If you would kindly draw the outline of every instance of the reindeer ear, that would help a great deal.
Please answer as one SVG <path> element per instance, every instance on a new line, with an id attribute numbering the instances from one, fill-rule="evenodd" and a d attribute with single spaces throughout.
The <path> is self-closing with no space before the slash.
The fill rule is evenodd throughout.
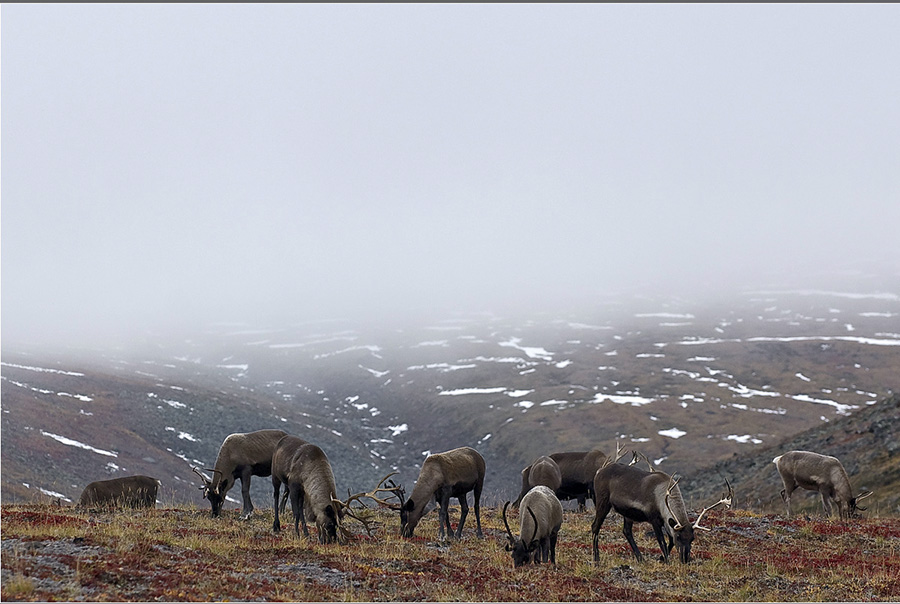
<path id="1" fill-rule="evenodd" d="M 669 518 L 668 520 L 668 524 L 674 529 L 677 525 L 676 521 L 672 518 Z"/>

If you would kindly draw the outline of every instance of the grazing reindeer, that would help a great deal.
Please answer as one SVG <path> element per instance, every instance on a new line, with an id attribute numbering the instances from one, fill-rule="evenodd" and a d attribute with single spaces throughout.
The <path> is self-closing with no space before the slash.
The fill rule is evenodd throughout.
<path id="1" fill-rule="evenodd" d="M 207 478 L 196 467 L 191 468 L 205 483 L 201 488 L 204 492 L 204 497 L 210 501 L 213 517 L 220 515 L 227 493 L 239 478 L 242 484 L 241 490 L 243 505 L 241 519 L 245 520 L 249 518 L 254 508 L 250 498 L 250 484 L 251 476 L 270 476 L 272 455 L 279 440 L 288 434 L 282 430 L 260 430 L 253 432 L 232 434 L 225 438 L 220 448 L 214 469 L 206 469 L 214 473 L 212 479 Z"/>
<path id="2" fill-rule="evenodd" d="M 664 472 L 647 472 L 629 465 L 611 464 L 597 471 L 594 482 L 596 515 L 592 525 L 592 552 L 594 562 L 599 561 L 599 549 L 598 545 L 599 531 L 609 511 L 613 509 L 624 517 L 623 531 L 636 559 L 640 562 L 643 558 L 635 542 L 632 531 L 634 522 L 650 522 L 662 553 L 662 558 L 667 564 L 673 545 L 678 547 L 679 558 L 682 563 L 688 563 L 695 530 L 710 530 L 699 525 L 706 512 L 722 504 L 730 507 L 733 496 L 733 490 L 726 480 L 728 492 L 716 503 L 704 509 L 693 524 L 689 521 L 681 493 L 677 486 L 677 481 Z"/>
<path id="3" fill-rule="evenodd" d="M 521 509 L 527 511 L 520 514 L 520 537 L 515 537 L 510 529 L 506 516 L 506 511 L 511 502 L 505 502 L 503 509 L 503 519 L 508 535 L 506 550 L 511 552 L 515 568 L 533 561 L 536 564 L 551 562 L 556 565 L 556 546 L 563 515 L 562 507 L 553 490 L 545 486 L 535 486 L 523 497 L 520 505 Z M 524 537 L 530 533 L 530 538 L 526 541 Z"/>
<path id="4" fill-rule="evenodd" d="M 141 475 L 135 475 L 106 480 L 91 482 L 86 486 L 81 495 L 78 505 L 80 507 L 89 507 L 93 506 L 108 507 L 155 508 L 159 481 L 152 477 Z"/>
<path id="5" fill-rule="evenodd" d="M 806 451 L 795 450 L 774 458 L 773 461 L 782 479 L 785 488 L 780 493 L 786 505 L 787 515 L 791 516 L 791 494 L 798 487 L 813 491 L 817 491 L 820 495 L 826 515 L 831 516 L 833 511 L 832 500 L 837 503 L 838 517 L 848 519 L 857 515 L 857 510 L 862 511 L 867 509 L 857 505 L 859 501 L 871 495 L 872 491 L 865 491 L 856 497 L 852 497 L 852 488 L 847 473 L 839 460 L 834 457 Z"/>
<path id="6" fill-rule="evenodd" d="M 560 472 L 560 485 L 554 489 L 557 496 L 560 500 L 566 500 L 577 499 L 579 511 L 584 511 L 587 498 L 593 498 L 593 479 L 596 472 L 607 459 L 605 454 L 599 449 L 592 449 L 591 451 L 567 452 L 552 453 L 548 457 L 557 464 Z M 521 500 L 530 489 L 538 484 L 530 482 L 530 472 L 534 464 L 522 470 L 522 488 L 518 497 L 512 505 L 519 508 Z"/>
<path id="7" fill-rule="evenodd" d="M 299 524 L 302 523 L 304 535 L 308 538 L 307 515 L 316 524 L 319 542 L 324 544 L 338 541 L 338 531 L 342 516 L 342 509 L 335 504 L 336 487 L 333 472 L 327 457 L 321 448 L 295 436 L 286 435 L 280 440 L 273 453 L 271 467 L 275 513 L 273 531 L 280 531 L 279 499 L 281 484 L 285 484 L 290 496 L 294 522 L 295 532 L 299 538 Z"/>
<path id="8" fill-rule="evenodd" d="M 400 512 L 401 522 L 401 536 L 412 537 L 416 526 L 426 511 L 426 506 L 432 499 L 439 504 L 440 538 L 444 538 L 444 527 L 446 526 L 448 537 L 454 537 L 449 520 L 449 500 L 452 496 L 460 501 L 461 512 L 456 538 L 460 539 L 469 508 L 466 499 L 468 491 L 474 491 L 474 508 L 477 526 L 476 534 L 479 538 L 483 538 L 480 520 L 480 500 L 485 474 L 485 463 L 483 458 L 474 448 L 462 447 L 442 453 L 431 454 L 424 461 L 411 496 L 405 503 L 401 502 Z"/>

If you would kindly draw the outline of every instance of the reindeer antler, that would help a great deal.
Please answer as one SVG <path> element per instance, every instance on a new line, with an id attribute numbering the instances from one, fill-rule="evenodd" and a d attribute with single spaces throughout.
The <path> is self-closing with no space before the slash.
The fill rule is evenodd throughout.
<path id="1" fill-rule="evenodd" d="M 647 464 L 650 472 L 659 472 L 653 465 L 647 456 L 641 452 L 633 451 L 633 457 L 632 461 L 628 465 L 630 466 L 636 464 L 641 457 Z"/>
<path id="2" fill-rule="evenodd" d="M 371 512 L 363 502 L 363 498 L 372 499 L 378 504 L 398 511 L 403 503 L 403 488 L 388 479 L 399 472 L 394 471 L 383 478 L 377 483 L 376 488 L 370 491 L 351 494 L 348 488 L 348 498 L 344 501 L 337 500 L 333 494 L 331 498 L 333 504 L 345 514 L 361 523 L 369 536 L 372 536 L 373 525 L 377 525 Z M 378 497 L 378 493 L 391 493 L 400 500 L 400 505 L 389 502 L 386 498 Z M 350 539 L 350 534 L 343 526 L 339 525 L 340 530 L 346 539 Z M 354 510 L 350 505 L 355 501 L 363 506 Z"/>
<path id="3" fill-rule="evenodd" d="M 506 511 L 509 505 L 510 505 L 510 501 L 506 501 L 503 507 L 502 514 L 502 518 L 510 540 L 511 542 L 515 542 L 515 538 L 509 526 L 506 515 Z"/>
<path id="4" fill-rule="evenodd" d="M 872 491 L 866 491 L 859 494 L 855 499 L 856 505 L 856 509 L 860 511 L 865 511 L 868 509 L 857 504 L 862 500 L 874 494 Z"/>
<path id="5" fill-rule="evenodd" d="M 191 466 L 192 471 L 198 475 L 204 482 L 204 486 L 199 487 L 201 490 L 208 489 L 211 485 L 212 482 L 210 478 L 206 477 L 197 467 Z"/>
<path id="6" fill-rule="evenodd" d="M 617 439 L 616 444 L 616 453 L 614 457 L 607 457 L 603 464 L 602 463 L 601 468 L 604 468 L 610 465 L 617 463 L 626 453 L 624 447 L 620 447 Z"/>
<path id="7" fill-rule="evenodd" d="M 671 508 L 669 504 L 669 496 L 672 490 L 677 484 L 681 477 L 676 478 L 674 476 L 670 477 L 670 481 L 665 494 L 665 504 L 668 511 L 672 518 L 676 519 L 676 524 L 673 528 L 673 530 L 681 530 L 684 526 L 678 518 Z"/>
<path id="8" fill-rule="evenodd" d="M 701 511 L 693 525 L 693 528 L 706 531 L 711 531 L 709 528 L 700 526 L 700 520 L 705 513 L 720 505 L 724 504 L 728 509 L 731 506 L 734 494 L 733 488 L 731 487 L 726 478 L 725 481 L 728 493 L 722 495 L 721 499 L 714 504 L 705 508 Z"/>

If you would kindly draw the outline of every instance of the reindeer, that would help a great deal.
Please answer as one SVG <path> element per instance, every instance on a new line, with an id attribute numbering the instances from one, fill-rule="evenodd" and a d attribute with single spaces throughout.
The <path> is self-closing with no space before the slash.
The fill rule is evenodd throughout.
<path id="1" fill-rule="evenodd" d="M 155 508 L 158 488 L 160 483 L 157 479 L 143 475 L 135 475 L 106 480 L 92 482 L 87 485 L 80 496 L 78 507 L 116 507 L 120 506 L 134 508 Z"/>
<path id="2" fill-rule="evenodd" d="M 556 546 L 563 515 L 562 507 L 553 490 L 545 486 L 539 485 L 531 489 L 521 500 L 521 508 L 527 511 L 528 515 L 520 513 L 520 537 L 515 537 L 510 529 L 506 516 L 506 511 L 511 502 L 505 502 L 503 509 L 503 519 L 508 535 L 506 550 L 511 552 L 515 568 L 533 561 L 536 564 L 551 562 L 556 565 Z M 525 541 L 525 535 L 531 534 L 530 540 Z"/>
<path id="3" fill-rule="evenodd" d="M 593 498 L 593 481 L 594 475 L 606 459 L 606 455 L 598 448 L 590 451 L 568 452 L 553 453 L 548 457 L 557 464 L 560 472 L 560 485 L 555 488 L 555 493 L 560 500 L 566 500 L 577 499 L 579 511 L 584 511 L 587 498 Z M 537 484 L 529 481 L 531 466 L 527 466 L 523 471 L 522 490 L 512 506 L 519 507 L 521 500 L 528 491 Z"/>
<path id="4" fill-rule="evenodd" d="M 773 459 L 784 485 L 781 495 L 787 510 L 787 516 L 791 515 L 791 495 L 797 487 L 812 491 L 816 491 L 820 494 L 824 510 L 827 516 L 833 516 L 832 499 L 837 505 L 838 517 L 842 519 L 856 517 L 858 511 L 864 511 L 868 508 L 858 506 L 859 501 L 872 495 L 872 491 L 864 491 L 854 498 L 848 475 L 841 463 L 837 458 L 812 452 L 795 450 L 786 453 Z"/>
<path id="5" fill-rule="evenodd" d="M 558 464 L 552 457 L 544 455 L 539 457 L 531 464 L 522 470 L 522 489 L 519 495 L 513 504 L 514 507 L 518 508 L 522 499 L 533 487 L 542 485 L 552 489 L 555 493 L 559 490 L 562 483 L 562 475 Z"/>
<path id="6" fill-rule="evenodd" d="M 429 455 L 424 462 L 410 498 L 400 505 L 401 535 L 408 538 L 412 537 L 416 526 L 426 511 L 426 506 L 433 499 L 439 505 L 440 537 L 444 538 L 444 528 L 446 524 L 448 538 L 453 536 L 449 518 L 449 499 L 453 497 L 459 500 L 461 511 L 456 537 L 460 540 L 469 508 L 465 497 L 469 491 L 474 491 L 474 508 L 477 526 L 476 534 L 479 538 L 483 538 L 480 520 L 480 500 L 485 474 L 485 463 L 483 458 L 476 450 L 469 447 L 462 447 L 445 452 Z"/>
<path id="7" fill-rule="evenodd" d="M 288 434 L 284 430 L 267 429 L 248 433 L 235 433 L 226 437 L 219 450 L 214 469 L 206 469 L 214 474 L 212 479 L 205 476 L 195 466 L 191 469 L 204 481 L 204 486 L 200 487 L 204 492 L 204 497 L 210 501 L 213 518 L 220 515 L 227 493 L 239 478 L 242 484 L 241 490 L 243 505 L 241 519 L 245 520 L 249 518 L 254 508 L 250 496 L 250 482 L 253 475 L 265 477 L 271 474 L 272 455 L 279 440 Z"/>
<path id="8" fill-rule="evenodd" d="M 689 521 L 681 493 L 677 486 L 678 480 L 661 471 L 648 472 L 632 466 L 613 463 L 598 470 L 594 480 L 595 504 L 595 516 L 592 526 L 592 554 L 595 563 L 599 561 L 598 541 L 600 528 L 612 508 L 624 517 L 623 532 L 638 562 L 642 562 L 643 558 L 635 542 L 632 531 L 634 522 L 650 522 L 662 553 L 662 560 L 667 563 L 673 546 L 677 546 L 680 562 L 687 563 L 690 559 L 690 552 L 696 530 L 711 530 L 699 524 L 705 513 L 722 504 L 729 508 L 733 497 L 733 490 L 726 480 L 727 493 L 716 503 L 704 509 L 692 525 Z"/>
<path id="9" fill-rule="evenodd" d="M 331 466 L 326 455 L 322 449 L 295 436 L 285 435 L 278 443 L 272 456 L 271 467 L 275 512 L 273 531 L 280 532 L 279 498 L 281 485 L 285 484 L 290 496 L 294 522 L 295 532 L 299 538 L 299 524 L 302 523 L 304 536 L 309 538 L 306 516 L 316 523 L 319 543 L 333 543 L 338 541 L 338 529 L 343 516 L 341 507 L 337 505 L 335 480 Z"/>

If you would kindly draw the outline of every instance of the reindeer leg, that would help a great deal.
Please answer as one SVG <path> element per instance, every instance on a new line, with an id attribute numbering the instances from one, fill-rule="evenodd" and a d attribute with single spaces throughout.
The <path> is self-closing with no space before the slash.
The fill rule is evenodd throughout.
<path id="1" fill-rule="evenodd" d="M 252 472 L 252 467 L 248 466 L 242 470 L 240 478 L 241 480 L 241 489 L 243 505 L 243 509 L 240 518 L 242 520 L 248 520 L 254 508 L 250 496 L 250 484 Z"/>
<path id="2" fill-rule="evenodd" d="M 556 548 L 558 537 L 558 532 L 555 531 L 551 534 L 549 543 L 550 551 L 549 553 L 550 561 L 555 567 L 556 563 Z"/>
<path id="3" fill-rule="evenodd" d="M 643 560 L 642 556 L 637 546 L 633 536 L 633 521 L 625 517 L 623 525 L 623 533 L 631 548 L 638 562 L 642 562 Z"/>
<path id="4" fill-rule="evenodd" d="M 457 539 L 461 539 L 465 520 L 468 514 L 469 508 L 467 501 L 466 494 L 462 494 L 458 499 L 460 503 L 461 510 L 461 514 L 456 535 Z M 449 529 L 449 522 L 448 527 Z"/>
<path id="5" fill-rule="evenodd" d="M 603 499 L 598 497 L 598 501 L 595 501 L 595 517 L 592 523 L 591 532 L 592 530 L 592 550 L 593 560 L 595 563 L 599 561 L 599 531 L 604 521 L 611 509 L 611 505 L 608 498 Z"/>
<path id="6" fill-rule="evenodd" d="M 281 482 L 273 473 L 272 480 L 274 495 L 274 515 L 273 532 L 280 532 L 280 522 L 279 509 L 278 505 L 281 485 Z M 286 487 L 286 495 L 288 490 Z"/>
<path id="7" fill-rule="evenodd" d="M 785 489 L 781 490 L 782 497 L 784 501 L 786 506 L 787 515 L 789 518 L 792 514 L 791 507 L 791 493 L 795 490 L 796 486 L 785 483 Z"/>
<path id="8" fill-rule="evenodd" d="M 452 538 L 453 534 L 449 518 L 449 489 L 442 489 L 439 494 L 439 536 L 442 541 L 445 537 L 445 525 L 446 527 L 446 535 L 448 539 Z"/>
<path id="9" fill-rule="evenodd" d="M 476 484 L 474 491 L 474 509 L 476 521 L 476 537 L 483 539 L 484 537 L 481 526 L 480 517 L 480 499 L 483 485 Z"/>
<path id="10" fill-rule="evenodd" d="M 295 483 L 290 485 L 290 496 L 294 520 L 295 534 L 300 537 L 299 527 L 302 523 L 303 530 L 305 538 L 309 538 L 309 533 L 304 513 L 304 496 L 301 485 Z"/>
<path id="11" fill-rule="evenodd" d="M 822 502 L 825 515 L 828 518 L 832 517 L 833 513 L 833 509 L 830 494 L 825 490 L 820 490 L 820 495 Z"/>
<path id="12" fill-rule="evenodd" d="M 654 534 L 659 544 L 662 555 L 662 561 L 668 563 L 669 554 L 675 542 L 670 539 L 668 545 L 666 541 L 666 536 L 663 531 L 662 525 L 653 521 L 652 526 Z"/>

